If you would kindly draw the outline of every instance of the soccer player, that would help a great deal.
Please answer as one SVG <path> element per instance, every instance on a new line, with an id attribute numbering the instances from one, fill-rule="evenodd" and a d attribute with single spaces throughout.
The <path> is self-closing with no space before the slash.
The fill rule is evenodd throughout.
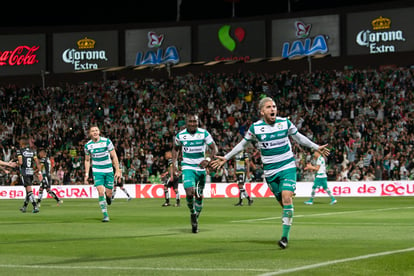
<path id="1" fill-rule="evenodd" d="M 174 175 L 177 170 L 174 164 L 176 164 L 179 152 L 182 151 L 182 158 L 181 165 L 183 180 L 183 184 L 186 194 L 186 199 L 187 205 L 190 211 L 190 216 L 193 233 L 198 233 L 198 219 L 203 207 L 203 193 L 206 181 L 206 169 L 211 161 L 210 157 L 206 157 L 206 149 L 207 145 L 210 152 L 210 156 L 214 156 L 217 151 L 216 145 L 210 133 L 206 130 L 198 127 L 199 119 L 197 115 L 193 113 L 186 115 L 186 128 L 179 132 L 175 137 L 172 153 L 172 162 L 173 166 L 172 175 Z"/>
<path id="2" fill-rule="evenodd" d="M 325 190 L 330 197 L 331 201 L 330 204 L 332 205 L 337 203 L 337 201 L 328 187 L 327 183 L 327 179 L 325 159 L 322 154 L 318 151 L 315 151 L 313 157 L 315 161 L 315 166 L 310 163 L 307 164 L 304 169 L 307 170 L 315 171 L 315 177 L 313 186 L 312 187 L 311 196 L 310 200 L 303 202 L 308 205 L 312 205 L 315 195 L 315 190 L 319 187 L 320 187 Z"/>
<path id="3" fill-rule="evenodd" d="M 170 201 L 170 195 L 169 190 L 171 187 L 174 191 L 176 196 L 176 202 L 175 207 L 180 207 L 180 196 L 178 187 L 179 181 L 179 173 L 177 170 L 173 175 L 173 170 L 172 155 L 171 151 L 167 151 L 165 154 L 165 159 L 167 163 L 167 171 L 162 174 L 161 176 L 163 180 L 164 184 L 164 193 L 165 201 L 162 205 L 162 207 L 164 207 L 171 206 Z M 175 166 L 177 167 L 176 163 Z"/>
<path id="4" fill-rule="evenodd" d="M 250 175 L 249 157 L 247 152 L 243 149 L 242 151 L 235 155 L 236 174 L 238 183 L 239 193 L 239 200 L 237 204 L 234 205 L 237 206 L 243 206 L 243 198 L 247 198 L 249 207 L 253 202 L 253 201 L 245 189 L 244 186 L 247 176 Z"/>
<path id="5" fill-rule="evenodd" d="M 25 137 L 20 139 L 19 143 L 21 147 L 17 149 L 17 153 L 18 163 L 20 167 L 20 172 L 21 182 L 24 187 L 26 191 L 26 195 L 23 206 L 20 209 L 21 212 L 25 213 L 27 209 L 29 202 L 31 202 L 33 206 L 32 213 L 38 213 L 39 209 L 32 190 L 32 184 L 34 176 L 35 171 L 33 165 L 36 165 L 37 170 L 36 170 L 39 174 L 38 178 L 42 182 L 42 175 L 40 171 L 40 164 L 35 150 L 29 147 L 29 139 Z"/>
<path id="6" fill-rule="evenodd" d="M 271 97 L 265 97 L 260 100 L 259 105 L 260 114 L 262 118 L 251 125 L 244 137 L 231 151 L 224 156 L 216 156 L 216 160 L 212 161 L 210 166 L 214 169 L 219 168 L 236 154 L 241 151 L 251 142 L 257 139 L 257 146 L 261 153 L 261 158 L 264 168 L 265 178 L 269 188 L 273 193 L 276 199 L 282 207 L 282 236 L 278 243 L 281 249 L 285 249 L 288 244 L 290 231 L 294 213 L 293 198 L 296 187 L 296 165 L 289 138 L 291 137 L 300 144 L 319 151 L 326 155 L 330 152 L 326 144 L 322 146 L 317 145 L 299 132 L 294 124 L 287 118 L 276 116 L 277 112 L 277 108 L 275 103 Z"/>
<path id="7" fill-rule="evenodd" d="M 56 194 L 55 192 L 51 190 L 51 165 L 50 158 L 48 157 L 45 149 L 41 149 L 38 154 L 40 165 L 40 170 L 42 174 L 42 178 L 43 178 L 40 184 L 39 190 L 39 194 L 37 202 L 37 203 L 40 208 L 43 195 L 43 191 L 46 190 L 49 195 L 53 197 L 56 201 L 58 206 L 63 202 Z"/>
<path id="8" fill-rule="evenodd" d="M 88 184 L 89 172 L 92 164 L 92 169 L 94 184 L 98 192 L 98 199 L 103 217 L 102 222 L 109 222 L 109 218 L 107 208 L 112 202 L 112 190 L 114 186 L 114 180 L 117 181 L 121 176 L 121 171 L 120 171 L 118 158 L 113 144 L 110 139 L 100 136 L 100 130 L 97 125 L 92 125 L 89 129 L 90 140 L 84 145 L 85 157 L 85 176 L 84 181 Z M 115 175 L 114 172 L 114 167 L 115 169 Z"/>
<path id="9" fill-rule="evenodd" d="M 130 195 L 124 186 L 125 182 L 125 178 L 122 173 L 124 168 L 122 162 L 119 162 L 119 166 L 121 171 L 121 176 L 115 183 L 114 188 L 112 192 L 112 202 L 115 198 L 115 197 L 117 190 L 118 186 L 127 196 L 127 201 L 133 200 L 132 199 Z"/>

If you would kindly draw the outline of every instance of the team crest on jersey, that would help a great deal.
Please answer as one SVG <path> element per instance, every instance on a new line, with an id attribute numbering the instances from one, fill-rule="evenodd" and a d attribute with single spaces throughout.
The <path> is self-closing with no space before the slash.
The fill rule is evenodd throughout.
<path id="1" fill-rule="evenodd" d="M 279 123 L 275 126 L 279 129 L 282 129 L 283 127 L 282 123 Z"/>

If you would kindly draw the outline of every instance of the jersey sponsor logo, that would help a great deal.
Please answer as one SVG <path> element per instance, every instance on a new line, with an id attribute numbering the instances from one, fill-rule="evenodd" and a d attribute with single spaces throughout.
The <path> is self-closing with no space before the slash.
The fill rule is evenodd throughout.
<path id="1" fill-rule="evenodd" d="M 202 152 L 202 149 L 198 148 L 188 147 L 183 147 L 183 151 L 187 153 L 198 152 Z"/>
<path id="2" fill-rule="evenodd" d="M 34 156 L 33 152 L 29 152 L 25 151 L 21 154 L 25 157 L 33 157 Z"/>
<path id="3" fill-rule="evenodd" d="M 99 153 L 94 153 L 92 154 L 92 158 L 99 158 L 107 156 L 107 152 L 97 152 Z"/>
<path id="4" fill-rule="evenodd" d="M 262 148 L 268 148 L 277 147 L 286 143 L 283 139 L 282 141 L 276 141 L 262 142 L 261 144 Z"/>

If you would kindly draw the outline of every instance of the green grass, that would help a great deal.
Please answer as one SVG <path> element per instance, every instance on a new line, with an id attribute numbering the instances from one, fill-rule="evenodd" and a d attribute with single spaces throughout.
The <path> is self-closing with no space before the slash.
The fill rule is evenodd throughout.
<path id="1" fill-rule="evenodd" d="M 388 275 L 414 275 L 414 206 L 412 197 L 364 198 L 345 198 L 338 198 L 338 204 L 330 207 L 328 198 L 316 198 L 314 206 L 303 205 L 304 198 L 295 198 L 295 214 L 288 249 L 280 250 L 277 243 L 281 235 L 281 209 L 273 198 L 256 198 L 252 206 L 234 207 L 235 198 L 205 199 L 204 208 L 199 221 L 200 233 L 192 234 L 188 207 L 160 207 L 164 199 L 134 199 L 128 203 L 125 199 L 118 199 L 109 207 L 110 223 L 102 223 L 97 199 L 68 199 L 58 208 L 53 199 L 43 200 L 40 214 L 22 213 L 18 210 L 23 200 L 0 200 L 0 275 L 203 275 Z"/>

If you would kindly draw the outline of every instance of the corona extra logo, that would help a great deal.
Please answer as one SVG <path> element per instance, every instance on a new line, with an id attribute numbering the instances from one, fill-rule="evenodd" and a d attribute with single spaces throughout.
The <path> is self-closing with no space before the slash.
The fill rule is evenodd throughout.
<path id="1" fill-rule="evenodd" d="M 95 40 L 86 37 L 81 39 L 76 42 L 78 49 L 73 48 L 69 48 L 63 51 L 62 58 L 63 62 L 74 65 L 74 70 L 77 71 L 84 70 L 97 69 L 102 65 L 97 62 L 107 62 L 108 60 L 105 50 L 95 50 Z"/>
<path id="2" fill-rule="evenodd" d="M 388 18 L 383 18 L 381 15 L 379 18 L 375 19 L 371 22 L 374 31 L 375 30 L 389 29 L 391 25 L 391 20 Z"/>
<path id="3" fill-rule="evenodd" d="M 95 46 L 95 40 L 85 37 L 84 39 L 80 39 L 77 43 L 79 49 L 93 49 Z"/>
<path id="4" fill-rule="evenodd" d="M 398 41 L 405 42 L 406 40 L 402 30 L 391 30 L 391 19 L 380 16 L 379 17 L 371 21 L 371 23 L 373 30 L 362 30 L 356 34 L 356 42 L 358 45 L 368 47 L 371 54 L 383 53 L 390 52 L 396 52 L 397 49 L 394 43 Z"/>

